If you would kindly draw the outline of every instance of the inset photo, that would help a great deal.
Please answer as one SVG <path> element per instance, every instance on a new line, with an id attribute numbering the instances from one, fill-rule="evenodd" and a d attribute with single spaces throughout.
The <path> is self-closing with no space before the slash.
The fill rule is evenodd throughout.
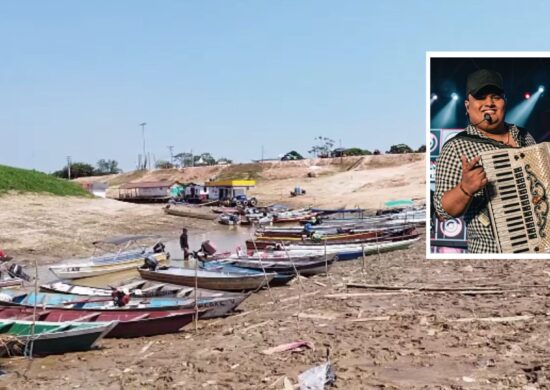
<path id="1" fill-rule="evenodd" d="M 428 224 L 427 256 L 432 259 L 445 258 L 457 259 L 464 258 L 550 258 L 550 111 L 550 100 L 546 91 L 550 86 L 550 52 L 428 52 L 427 57 L 427 121 L 426 142 L 430 145 L 427 163 L 427 194 L 430 200 Z"/>

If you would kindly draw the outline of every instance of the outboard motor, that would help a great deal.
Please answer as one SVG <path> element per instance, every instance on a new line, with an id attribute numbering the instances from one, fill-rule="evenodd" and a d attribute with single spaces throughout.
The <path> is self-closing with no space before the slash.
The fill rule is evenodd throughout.
<path id="1" fill-rule="evenodd" d="M 151 271 L 155 271 L 157 268 L 159 264 L 158 260 L 152 256 L 147 256 L 144 260 L 144 265 L 140 268 L 144 269 L 148 269 Z"/>
<path id="2" fill-rule="evenodd" d="M 130 299 L 130 294 L 123 290 L 114 289 L 111 294 L 112 298 L 113 298 L 113 302 L 116 307 L 122 307 L 128 304 Z"/>
<path id="3" fill-rule="evenodd" d="M 16 264 L 11 264 L 9 268 L 8 269 L 8 273 L 11 277 L 15 278 L 19 278 L 26 281 L 30 281 L 31 277 L 23 271 L 23 269 L 20 265 Z"/>
<path id="4" fill-rule="evenodd" d="M 211 244 L 209 240 L 205 240 L 207 241 L 202 242 L 200 251 L 201 250 L 206 256 L 211 256 L 215 254 L 216 252 L 216 248 Z"/>
<path id="5" fill-rule="evenodd" d="M 165 246 L 162 242 L 158 242 L 158 243 L 154 245 L 153 250 L 154 253 L 160 253 L 164 252 L 165 248 Z"/>

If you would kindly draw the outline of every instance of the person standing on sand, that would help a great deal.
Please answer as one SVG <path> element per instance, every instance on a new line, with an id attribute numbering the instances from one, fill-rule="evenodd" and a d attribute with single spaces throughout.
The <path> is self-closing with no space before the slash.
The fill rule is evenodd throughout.
<path id="1" fill-rule="evenodd" d="M 189 259 L 189 252 L 188 235 L 187 230 L 188 229 L 184 228 L 182 229 L 182 233 L 180 236 L 180 248 L 182 249 L 184 257 L 184 261 Z"/>

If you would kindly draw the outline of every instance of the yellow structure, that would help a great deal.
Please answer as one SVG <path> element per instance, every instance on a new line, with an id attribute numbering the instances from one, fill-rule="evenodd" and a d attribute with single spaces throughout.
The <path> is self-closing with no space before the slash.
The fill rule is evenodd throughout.
<path id="1" fill-rule="evenodd" d="M 250 187 L 254 187 L 256 184 L 256 180 L 220 180 L 218 181 L 211 181 L 205 183 L 205 187 L 208 187 L 208 198 L 211 200 L 220 200 L 231 199 L 235 197 L 244 195 L 245 197 L 247 191 Z"/>
<path id="2" fill-rule="evenodd" d="M 208 187 L 253 187 L 257 184 L 255 180 L 220 180 L 218 181 L 211 181 L 204 184 Z"/>

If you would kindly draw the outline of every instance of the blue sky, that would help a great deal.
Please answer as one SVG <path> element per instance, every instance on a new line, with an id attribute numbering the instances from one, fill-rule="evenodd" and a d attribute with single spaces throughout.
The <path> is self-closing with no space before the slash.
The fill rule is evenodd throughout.
<path id="1" fill-rule="evenodd" d="M 69 154 L 73 160 L 95 164 L 101 158 L 116 159 L 124 170 L 133 170 L 143 146 L 139 123 L 146 121 L 146 148 L 156 159 L 169 159 L 168 145 L 174 145 L 174 152 L 207 152 L 242 162 L 260 158 L 262 145 L 265 157 L 274 157 L 294 149 L 306 155 L 317 136 L 329 136 L 346 147 L 388 150 L 390 145 L 404 142 L 416 148 L 425 142 L 425 51 L 548 51 L 550 2 L 534 1 L 467 1 L 451 3 L 436 1 L 137 1 L 51 1 L 5 1 L 0 4 L 0 163 L 50 172 L 61 168 Z"/>

